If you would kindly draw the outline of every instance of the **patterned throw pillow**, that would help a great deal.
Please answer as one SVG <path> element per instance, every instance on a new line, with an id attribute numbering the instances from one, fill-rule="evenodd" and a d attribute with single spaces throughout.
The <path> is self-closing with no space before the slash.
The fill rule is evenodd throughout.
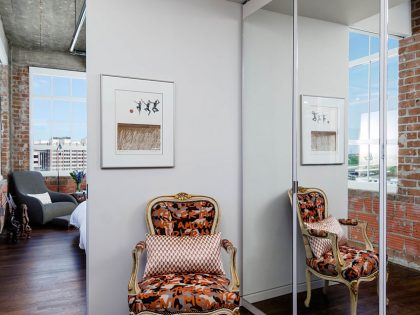
<path id="1" fill-rule="evenodd" d="M 27 194 L 28 196 L 33 197 L 41 201 L 42 204 L 51 204 L 52 202 L 50 196 L 48 192 L 46 192 L 42 194 Z"/>
<path id="2" fill-rule="evenodd" d="M 317 222 L 309 223 L 304 223 L 307 229 L 322 230 L 329 232 L 335 233 L 338 237 L 338 241 L 340 245 L 346 243 L 346 238 L 343 230 L 337 219 L 331 216 L 330 216 L 325 219 Z M 310 246 L 312 251 L 316 258 L 321 258 L 324 253 L 332 249 L 332 244 L 330 240 L 326 238 L 312 237 L 308 237 Z"/>
<path id="3" fill-rule="evenodd" d="M 147 261 L 144 274 L 144 278 L 157 275 L 177 273 L 181 274 L 196 273 L 203 273 L 219 275 L 225 275 L 221 258 L 221 235 L 219 231 L 218 233 L 209 235 L 187 236 L 146 235 L 146 241 Z"/>

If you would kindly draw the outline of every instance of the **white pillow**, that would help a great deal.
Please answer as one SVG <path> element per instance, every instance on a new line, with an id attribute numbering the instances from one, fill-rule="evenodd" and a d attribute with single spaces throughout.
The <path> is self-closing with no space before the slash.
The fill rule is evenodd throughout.
<path id="1" fill-rule="evenodd" d="M 33 197 L 41 201 L 44 205 L 47 204 L 51 204 L 52 202 L 50 196 L 48 192 L 46 192 L 42 194 L 27 194 L 28 196 Z"/>
<path id="2" fill-rule="evenodd" d="M 338 220 L 334 217 L 330 216 L 323 220 L 317 222 L 309 223 L 305 223 L 306 228 L 309 229 L 319 230 L 323 230 L 327 232 L 331 232 L 337 234 L 339 245 L 346 243 L 346 237 L 342 228 Z M 322 257 L 324 253 L 332 249 L 332 245 L 330 240 L 326 238 L 312 237 L 308 237 L 310 246 L 312 251 L 314 255 L 318 259 Z"/>

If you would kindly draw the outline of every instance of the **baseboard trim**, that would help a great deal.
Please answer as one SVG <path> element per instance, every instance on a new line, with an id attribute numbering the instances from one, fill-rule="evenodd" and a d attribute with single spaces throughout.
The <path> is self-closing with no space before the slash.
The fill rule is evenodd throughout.
<path id="1" fill-rule="evenodd" d="M 292 291 L 292 285 L 287 285 L 285 286 L 280 286 L 275 288 L 254 293 L 245 295 L 242 298 L 248 303 L 255 303 L 260 301 L 269 299 L 291 293 Z M 312 281 L 312 289 L 320 288 L 324 286 L 324 280 L 319 279 Z M 299 283 L 297 287 L 298 292 L 306 292 L 306 282 L 303 283 Z M 330 281 L 330 285 L 337 284 Z"/>

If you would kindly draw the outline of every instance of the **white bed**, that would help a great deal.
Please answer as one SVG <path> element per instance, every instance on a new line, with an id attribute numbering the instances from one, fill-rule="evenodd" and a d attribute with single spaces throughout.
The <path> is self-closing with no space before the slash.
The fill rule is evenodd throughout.
<path id="1" fill-rule="evenodd" d="M 72 225 L 78 228 L 80 233 L 80 236 L 79 247 L 84 250 L 87 251 L 86 235 L 86 215 L 87 201 L 84 201 L 78 205 L 71 215 L 70 220 L 70 225 Z"/>

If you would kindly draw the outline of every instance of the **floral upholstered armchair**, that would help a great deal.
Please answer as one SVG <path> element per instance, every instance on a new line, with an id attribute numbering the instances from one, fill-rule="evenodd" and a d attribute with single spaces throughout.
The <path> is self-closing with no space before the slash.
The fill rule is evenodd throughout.
<path id="1" fill-rule="evenodd" d="M 184 193 L 180 193 L 176 195 L 158 197 L 150 201 L 146 210 L 146 220 L 149 233 L 146 237 L 146 241 L 142 241 L 137 244 L 132 252 L 133 264 L 132 271 L 128 286 L 128 294 L 129 314 L 239 314 L 239 280 L 236 267 L 236 249 L 229 240 L 220 240 L 220 234 L 217 230 L 219 219 L 219 208 L 217 202 L 212 198 L 204 196 L 194 196 Z M 220 251 L 223 247 L 230 255 L 230 280 L 226 277 L 220 258 Z M 140 256 L 143 252 L 147 252 L 147 261 L 144 274 L 141 282 L 137 279 L 140 263 Z"/>
<path id="2" fill-rule="evenodd" d="M 328 282 L 330 280 L 345 284 L 349 288 L 351 307 L 351 315 L 356 315 L 357 311 L 358 292 L 360 283 L 377 279 L 379 274 L 379 257 L 378 253 L 374 252 L 372 244 L 366 235 L 367 223 L 362 221 L 351 219 L 336 219 L 328 215 L 328 202 L 325 193 L 320 189 L 299 187 L 297 195 L 297 209 L 298 219 L 304 243 L 306 258 L 306 272 L 307 296 L 304 305 L 309 308 L 311 297 L 311 274 L 325 280 L 324 290 L 324 294 L 327 294 Z M 361 228 L 366 248 L 360 249 L 349 245 L 342 230 L 341 225 Z M 292 191 L 289 189 L 289 197 L 292 202 Z"/>

